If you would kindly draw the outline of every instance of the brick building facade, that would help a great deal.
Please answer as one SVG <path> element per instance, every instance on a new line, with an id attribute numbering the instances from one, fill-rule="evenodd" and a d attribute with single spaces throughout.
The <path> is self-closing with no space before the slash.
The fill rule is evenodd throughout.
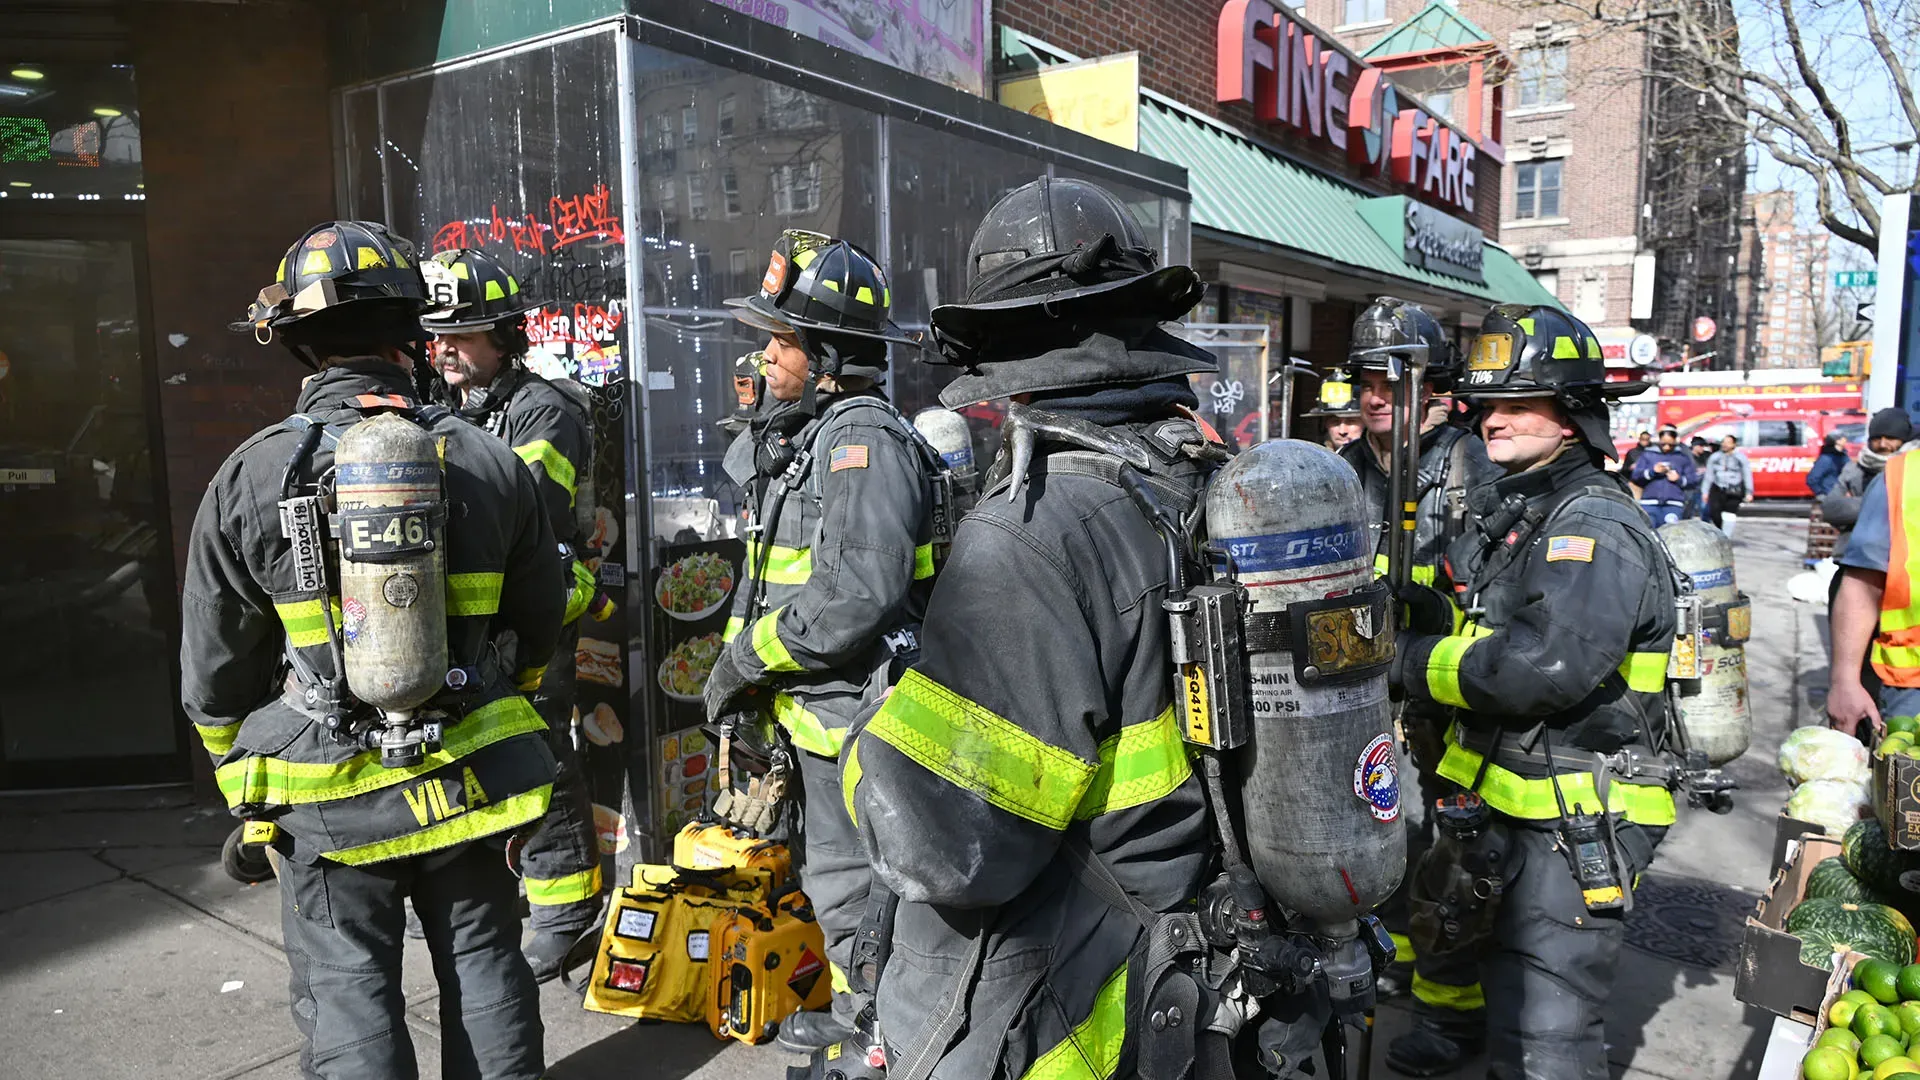
<path id="1" fill-rule="evenodd" d="M 1630 338 L 1642 188 L 1642 127 L 1645 121 L 1645 86 L 1638 76 L 1644 45 L 1637 34 L 1585 35 L 1572 23 L 1530 18 L 1532 11 L 1487 0 L 1463 0 L 1457 10 L 1510 56 L 1513 68 L 1505 89 L 1504 138 L 1508 156 L 1496 235 L 1567 308 L 1594 326 L 1608 346 L 1621 346 Z M 1306 0 L 1305 11 L 1357 49 L 1367 49 L 1425 8 L 1423 0 Z M 1640 273 L 1652 271 L 1642 259 Z"/>

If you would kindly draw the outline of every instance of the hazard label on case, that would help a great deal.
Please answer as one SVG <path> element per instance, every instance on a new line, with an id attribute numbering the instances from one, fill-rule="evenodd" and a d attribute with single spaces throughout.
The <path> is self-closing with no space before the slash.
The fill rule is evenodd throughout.
<path id="1" fill-rule="evenodd" d="M 809 997 L 825 966 L 821 958 L 809 948 L 803 948 L 802 954 L 787 981 L 789 985 L 803 1001 Z"/>

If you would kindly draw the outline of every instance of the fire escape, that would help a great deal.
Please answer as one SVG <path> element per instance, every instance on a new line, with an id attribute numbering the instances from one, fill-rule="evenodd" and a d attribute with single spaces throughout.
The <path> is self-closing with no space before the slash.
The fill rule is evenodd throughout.
<path id="1" fill-rule="evenodd" d="M 1712 351 L 1711 368 L 1728 369 L 1747 365 L 1734 353 L 1740 313 L 1740 219 L 1746 182 L 1745 133 L 1741 124 L 1718 113 L 1707 92 L 1696 88 L 1704 74 L 1698 56 L 1680 45 L 1675 26 L 1656 20 L 1648 31 L 1649 97 L 1643 151 L 1647 156 L 1640 228 L 1641 248 L 1657 255 L 1652 315 L 1644 329 L 1663 340 L 1663 351 L 1678 355 L 1684 346 L 1692 357 Z M 1696 0 L 1681 17 L 1704 23 L 1704 35 L 1731 56 L 1738 52 L 1737 25 L 1731 0 Z M 1692 340 L 1693 325 L 1699 316 L 1713 318 L 1717 331 L 1704 343 Z"/>

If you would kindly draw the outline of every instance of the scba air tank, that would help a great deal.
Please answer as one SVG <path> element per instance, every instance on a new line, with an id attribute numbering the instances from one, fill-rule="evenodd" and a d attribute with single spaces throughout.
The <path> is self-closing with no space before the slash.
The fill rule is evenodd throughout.
<path id="1" fill-rule="evenodd" d="M 1279 903 L 1328 927 L 1347 922 L 1387 899 L 1404 871 L 1406 839 L 1384 661 L 1390 658 L 1390 607 L 1374 582 L 1373 555 L 1358 476 L 1337 454 L 1298 440 L 1272 440 L 1241 452 L 1212 479 L 1207 496 L 1208 532 L 1232 556 L 1240 582 L 1248 589 L 1252 735 L 1235 760 L 1250 859 L 1263 885 Z"/>
<path id="2" fill-rule="evenodd" d="M 385 413 L 356 424 L 341 437 L 334 456 L 340 558 L 341 627 L 345 675 L 354 697 L 385 712 L 406 712 L 424 703 L 445 685 L 449 666 L 445 599 L 444 507 L 440 461 L 434 437 L 401 415 Z"/>
<path id="3" fill-rule="evenodd" d="M 1753 728 L 1743 645 L 1750 635 L 1751 610 L 1748 598 L 1737 590 L 1731 540 L 1719 529 L 1702 520 L 1684 520 L 1657 530 L 1679 569 L 1689 577 L 1701 602 L 1704 631 L 1697 645 L 1698 679 L 1681 681 L 1675 698 L 1690 747 L 1704 752 L 1712 765 L 1718 766 L 1741 756 L 1749 746 Z"/>

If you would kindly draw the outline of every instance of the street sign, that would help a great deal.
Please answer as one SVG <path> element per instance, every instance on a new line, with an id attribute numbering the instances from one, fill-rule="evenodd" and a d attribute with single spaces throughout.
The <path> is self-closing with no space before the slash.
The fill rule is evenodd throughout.
<path id="1" fill-rule="evenodd" d="M 1843 270 L 1834 272 L 1834 279 L 1836 288 L 1872 288 L 1877 286 L 1877 270 Z"/>
<path id="2" fill-rule="evenodd" d="M 1717 323 L 1711 317 L 1702 315 L 1696 318 L 1692 325 L 1692 337 L 1695 342 L 1705 342 L 1711 340 L 1717 332 Z"/>
<path id="3" fill-rule="evenodd" d="M 1633 338 L 1628 349 L 1629 359 L 1637 366 L 1645 367 L 1659 358 L 1659 347 L 1657 339 L 1651 335 L 1641 334 Z"/>

